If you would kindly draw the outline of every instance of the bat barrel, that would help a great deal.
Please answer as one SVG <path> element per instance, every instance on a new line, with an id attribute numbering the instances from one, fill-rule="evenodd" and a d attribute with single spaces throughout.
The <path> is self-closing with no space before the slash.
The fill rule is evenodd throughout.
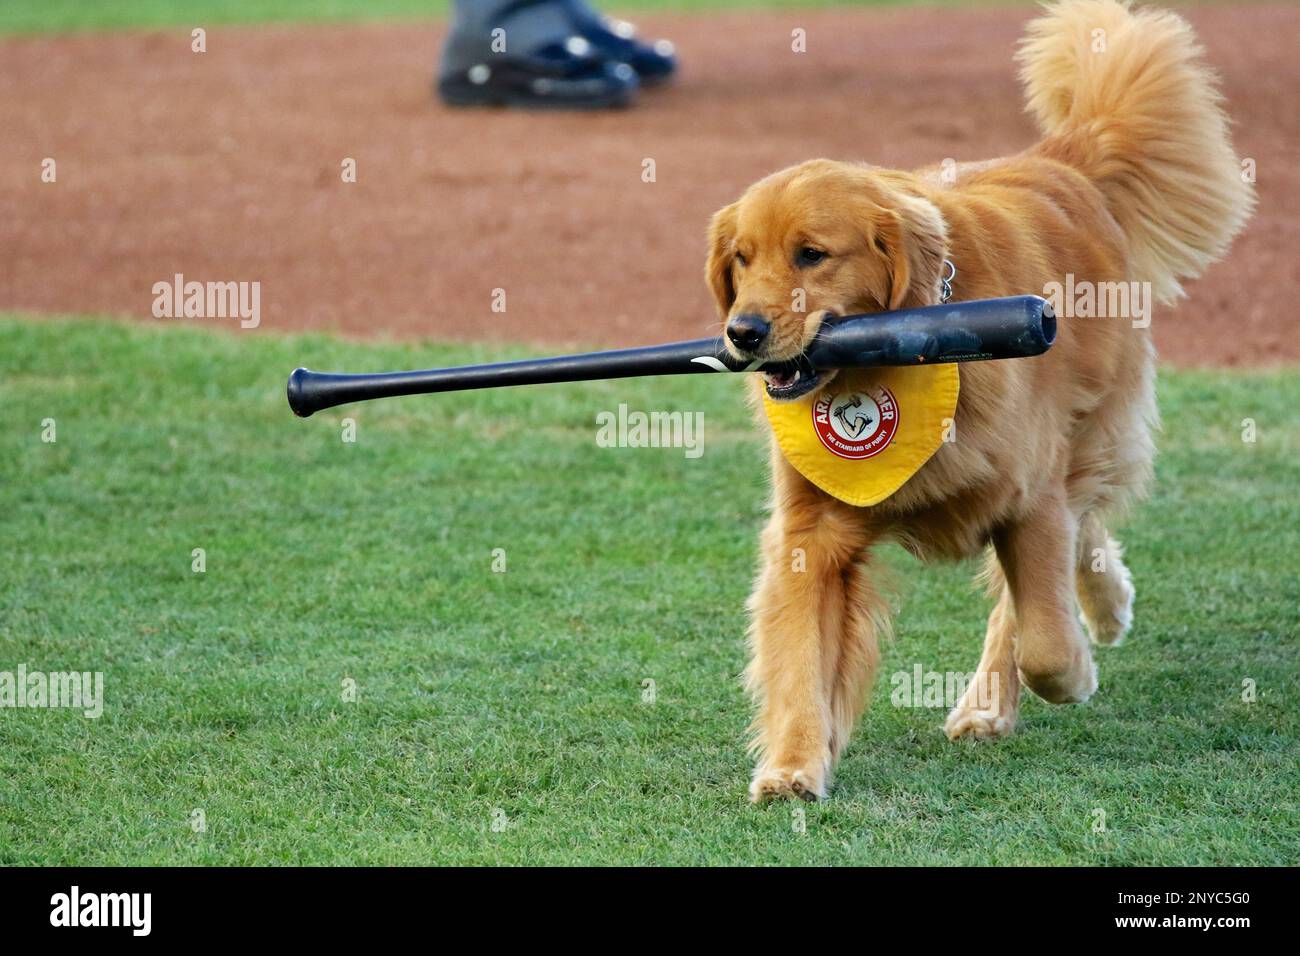
<path id="1" fill-rule="evenodd" d="M 1020 296 L 963 302 L 842 319 L 825 329 L 809 350 L 809 359 L 816 368 L 851 368 L 946 363 L 1031 357 L 1044 353 L 1056 340 L 1056 317 L 1049 303 L 1039 296 Z"/>

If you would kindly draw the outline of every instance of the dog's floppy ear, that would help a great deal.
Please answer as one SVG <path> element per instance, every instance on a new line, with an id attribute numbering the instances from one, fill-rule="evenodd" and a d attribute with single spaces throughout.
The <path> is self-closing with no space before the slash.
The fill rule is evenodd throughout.
<path id="1" fill-rule="evenodd" d="M 879 210 L 875 243 L 890 265 L 890 283 L 887 308 L 894 310 L 904 305 L 921 306 L 939 303 L 947 244 L 946 224 L 937 206 L 925 199 L 899 193 L 890 197 L 887 207 Z"/>
<path id="2" fill-rule="evenodd" d="M 735 291 L 732 281 L 732 267 L 734 256 L 734 242 L 737 224 L 739 203 L 733 203 L 716 212 L 710 223 L 708 234 L 709 249 L 706 264 L 705 277 L 717 303 L 720 316 L 725 317 L 735 300 Z"/>

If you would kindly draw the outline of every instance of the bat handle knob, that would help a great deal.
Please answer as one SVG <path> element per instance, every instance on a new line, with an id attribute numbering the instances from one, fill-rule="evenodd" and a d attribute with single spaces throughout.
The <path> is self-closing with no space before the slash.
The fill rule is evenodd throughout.
<path id="1" fill-rule="evenodd" d="M 289 376 L 286 388 L 286 394 L 289 406 L 296 416 L 305 418 L 313 414 L 316 409 L 308 399 L 307 390 L 307 381 L 312 373 L 306 368 L 298 367 Z"/>

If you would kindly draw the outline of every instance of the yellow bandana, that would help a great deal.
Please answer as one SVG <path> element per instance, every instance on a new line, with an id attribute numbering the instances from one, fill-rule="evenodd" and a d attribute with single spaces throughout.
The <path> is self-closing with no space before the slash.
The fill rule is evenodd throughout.
<path id="1" fill-rule="evenodd" d="M 764 395 L 765 412 L 786 460 L 809 481 L 838 499 L 855 506 L 873 506 L 893 494 L 925 464 L 951 431 L 959 390 L 959 374 L 957 364 L 842 370 L 827 387 L 799 401 L 777 403 Z"/>

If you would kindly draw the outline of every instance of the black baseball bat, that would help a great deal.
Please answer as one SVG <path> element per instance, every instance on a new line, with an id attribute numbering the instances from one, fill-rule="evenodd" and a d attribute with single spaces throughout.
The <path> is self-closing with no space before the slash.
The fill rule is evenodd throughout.
<path id="1" fill-rule="evenodd" d="M 828 321 L 799 360 L 775 363 L 747 362 L 734 358 L 721 336 L 655 346 L 450 368 L 366 374 L 322 373 L 299 367 L 288 377 L 287 399 L 294 413 L 304 418 L 322 409 L 375 398 L 508 386 L 708 372 L 778 371 L 795 368 L 824 369 L 896 366 L 1031 357 L 1044 353 L 1056 338 L 1056 316 L 1042 297 L 1027 295 L 962 302 L 839 318 Z"/>

